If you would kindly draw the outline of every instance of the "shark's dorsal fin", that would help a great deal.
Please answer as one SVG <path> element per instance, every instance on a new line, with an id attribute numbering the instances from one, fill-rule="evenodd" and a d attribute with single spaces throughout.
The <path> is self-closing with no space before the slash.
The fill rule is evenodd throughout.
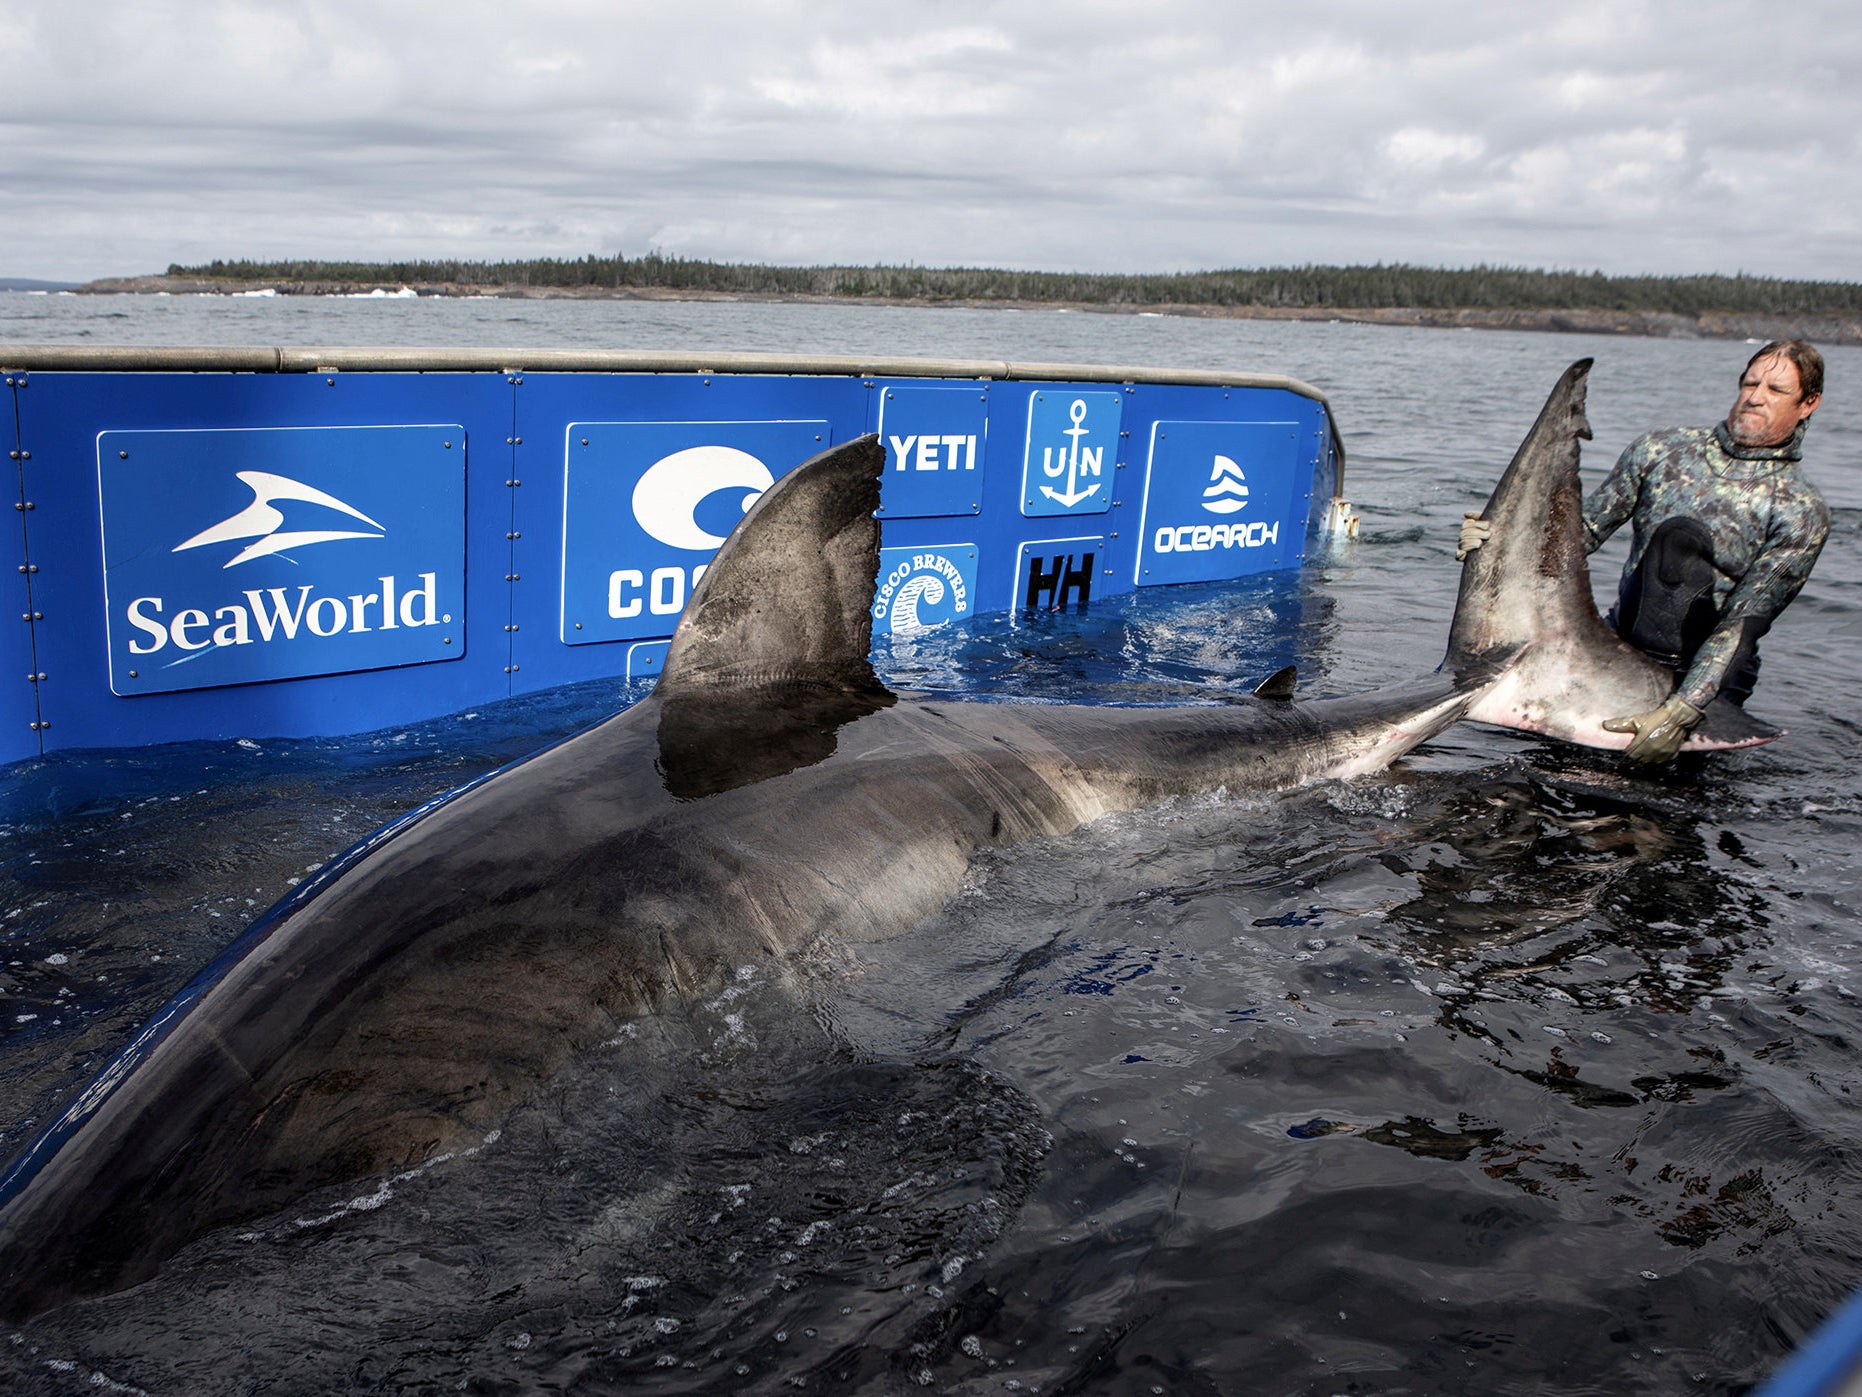
<path id="1" fill-rule="evenodd" d="M 1289 665 L 1278 670 L 1261 682 L 1252 692 L 1256 698 L 1279 701 L 1289 701 L 1294 697 L 1297 678 L 1296 666 Z"/>
<path id="2" fill-rule="evenodd" d="M 872 601 L 877 577 L 880 527 L 875 518 L 886 454 L 877 436 L 868 435 L 821 452 L 781 478 L 759 498 L 712 560 L 676 628 L 655 693 L 663 698 L 717 690 L 803 689 L 869 692 L 882 690 L 869 661 Z"/>
<path id="3" fill-rule="evenodd" d="M 868 435 L 822 452 L 782 477 L 759 498 L 716 555 L 696 588 L 676 629 L 654 695 L 659 701 L 660 771 L 669 793 L 692 800 L 764 780 L 832 756 L 841 726 L 895 702 L 870 665 L 871 609 L 878 568 L 880 527 L 874 516 L 886 456 L 877 436 Z"/>

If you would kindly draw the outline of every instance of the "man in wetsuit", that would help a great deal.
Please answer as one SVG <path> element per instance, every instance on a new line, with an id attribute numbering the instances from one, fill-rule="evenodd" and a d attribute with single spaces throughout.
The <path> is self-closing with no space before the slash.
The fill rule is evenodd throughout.
<path id="1" fill-rule="evenodd" d="M 1583 503 L 1586 552 L 1593 552 L 1626 520 L 1632 524 L 1632 547 L 1608 621 L 1623 639 L 1676 670 L 1677 688 L 1654 710 L 1605 721 L 1606 730 L 1633 734 L 1627 754 L 1648 763 L 1671 760 L 1715 697 L 1741 704 L 1750 694 L 1758 672 L 1757 642 L 1804 585 L 1828 534 L 1829 514 L 1825 501 L 1798 469 L 1807 422 L 1821 400 L 1824 368 L 1819 352 L 1801 339 L 1769 343 L 1750 358 L 1726 421 L 1710 428 L 1681 428 L 1647 434 L 1629 445 L 1603 483 Z M 1464 520 L 1458 559 L 1491 536 L 1491 524 L 1472 514 Z"/>

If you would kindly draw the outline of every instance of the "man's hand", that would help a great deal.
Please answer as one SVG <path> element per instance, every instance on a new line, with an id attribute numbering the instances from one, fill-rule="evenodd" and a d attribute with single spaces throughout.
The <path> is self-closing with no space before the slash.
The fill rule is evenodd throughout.
<path id="1" fill-rule="evenodd" d="M 1691 730 L 1701 721 L 1703 711 L 1677 695 L 1672 695 L 1656 708 L 1648 712 L 1603 721 L 1601 725 L 1606 731 L 1635 734 L 1625 751 L 1629 757 L 1646 763 L 1660 763 L 1672 760 L 1682 746 Z"/>
<path id="2" fill-rule="evenodd" d="M 1457 562 L 1464 561 L 1466 557 L 1492 538 L 1492 524 L 1476 513 L 1466 513 L 1461 527 L 1456 555 Z"/>

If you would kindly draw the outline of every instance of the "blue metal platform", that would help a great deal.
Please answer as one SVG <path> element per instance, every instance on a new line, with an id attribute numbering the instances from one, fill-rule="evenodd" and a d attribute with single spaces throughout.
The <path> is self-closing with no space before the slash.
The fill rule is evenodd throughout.
<path id="1" fill-rule="evenodd" d="M 992 362 L 519 351 L 119 349 L 0 347 L 17 478 L 9 602 L 0 631 L 0 763 L 63 748 L 363 731 L 579 680 L 652 675 L 692 585 L 736 518 L 775 477 L 828 446 L 871 432 L 888 447 L 875 632 L 906 630 L 985 611 L 1062 607 L 1145 586 L 1297 568 L 1339 518 L 1342 452 L 1323 396 L 1288 377 Z"/>

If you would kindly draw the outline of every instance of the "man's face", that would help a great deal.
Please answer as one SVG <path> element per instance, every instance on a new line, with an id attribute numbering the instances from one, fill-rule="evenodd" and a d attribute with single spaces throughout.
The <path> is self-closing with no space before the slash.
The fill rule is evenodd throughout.
<path id="1" fill-rule="evenodd" d="M 1743 374 L 1734 405 L 1727 418 L 1728 431 L 1736 443 L 1747 446 L 1775 446 L 1790 440 L 1799 423 L 1808 418 L 1819 403 L 1820 397 L 1803 398 L 1797 366 L 1782 355 L 1773 355 L 1753 363 Z"/>

